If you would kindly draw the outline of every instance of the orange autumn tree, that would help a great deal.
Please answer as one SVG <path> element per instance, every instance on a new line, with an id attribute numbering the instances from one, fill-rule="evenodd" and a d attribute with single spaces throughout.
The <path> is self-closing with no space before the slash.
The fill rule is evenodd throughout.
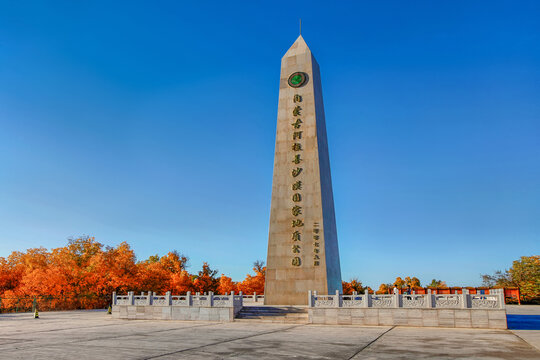
<path id="1" fill-rule="evenodd" d="M 393 284 L 393 285 L 399 289 L 403 287 L 405 284 L 406 286 L 406 281 L 404 281 L 401 277 L 397 277 Z"/>
<path id="2" fill-rule="evenodd" d="M 49 251 L 43 248 L 35 249 L 30 249 L 25 252 L 14 252 L 6 259 L 0 257 L 0 294 L 3 298 L 12 299 L 24 297 L 47 296 L 64 299 L 64 306 L 71 308 L 83 308 L 103 305 L 106 299 L 114 289 L 123 285 L 126 289 L 136 273 L 134 266 L 134 255 L 127 244 L 121 244 L 117 249 L 105 248 L 93 238 L 85 236 L 75 239 L 70 239 L 67 246 Z M 127 265 L 122 261 L 121 256 L 114 255 L 127 255 Z M 116 278 L 112 282 L 108 277 Z"/>
<path id="3" fill-rule="evenodd" d="M 391 284 L 386 284 L 382 283 L 384 284 L 380 284 L 379 288 L 376 293 L 377 294 L 387 294 L 391 293 L 393 289 L 393 285 Z"/>
<path id="4" fill-rule="evenodd" d="M 172 274 L 170 281 L 170 288 L 171 294 L 178 295 L 185 295 L 188 291 L 193 292 L 195 291 L 193 280 L 192 276 L 185 270 L 180 271 L 182 272 Z"/>
<path id="5" fill-rule="evenodd" d="M 205 293 L 212 292 L 217 293 L 219 284 L 219 279 L 216 278 L 217 270 L 212 270 L 208 264 L 208 263 L 204 262 L 203 265 L 202 270 L 197 273 L 199 274 L 194 276 L 193 286 L 195 291 L 201 293 Z"/>
<path id="6" fill-rule="evenodd" d="M 226 276 L 223 273 L 219 279 L 218 294 L 228 294 L 231 292 L 238 292 L 237 287 L 237 283 L 233 282 L 231 278 Z"/>
<path id="7" fill-rule="evenodd" d="M 255 276 L 248 274 L 245 279 L 237 284 L 237 289 L 245 294 L 251 294 L 255 293 L 260 294 L 264 294 L 265 277 L 266 269 L 264 265 L 264 261 L 257 260 L 253 265 L 253 271 L 255 272 Z"/>
<path id="8" fill-rule="evenodd" d="M 189 259 L 185 256 L 180 254 L 175 250 L 162 257 L 158 255 L 150 256 L 147 260 L 137 263 L 138 269 L 138 280 L 134 287 L 138 290 L 143 291 L 151 291 L 159 293 L 164 293 L 168 291 L 175 293 L 175 290 L 182 294 L 193 289 L 193 284 L 191 278 L 185 270 Z"/>
<path id="9" fill-rule="evenodd" d="M 363 286 L 361 281 L 356 278 L 354 278 L 349 281 L 350 282 L 342 281 L 343 293 L 343 294 L 347 295 L 351 295 L 354 292 L 361 293 L 363 292 L 365 288 Z"/>
<path id="10" fill-rule="evenodd" d="M 407 276 L 405 279 L 405 283 L 413 288 L 421 287 L 421 285 L 420 280 L 416 277 L 412 277 Z"/>

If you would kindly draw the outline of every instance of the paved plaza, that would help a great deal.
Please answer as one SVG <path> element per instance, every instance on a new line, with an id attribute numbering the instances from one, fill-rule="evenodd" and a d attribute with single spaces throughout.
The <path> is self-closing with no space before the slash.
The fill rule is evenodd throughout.
<path id="1" fill-rule="evenodd" d="M 422 358 L 455 359 L 469 358 L 480 359 L 540 359 L 540 351 L 524 340 L 527 334 L 531 335 L 530 342 L 538 341 L 539 330 L 519 330 L 520 336 L 508 330 L 430 328 L 375 326 L 342 326 L 264 323 L 252 321 L 226 323 L 138 320 L 134 321 L 113 319 L 103 311 L 72 311 L 68 312 L 42 312 L 39 319 L 33 319 L 31 314 L 0 314 L 0 359 L 225 359 L 403 359 Z M 528 308 L 528 315 L 539 314 L 540 308 Z"/>

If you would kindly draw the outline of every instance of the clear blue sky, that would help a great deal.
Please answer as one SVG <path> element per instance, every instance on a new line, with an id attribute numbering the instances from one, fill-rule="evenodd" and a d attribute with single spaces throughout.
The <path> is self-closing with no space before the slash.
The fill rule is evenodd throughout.
<path id="1" fill-rule="evenodd" d="M 256 259 L 266 259 L 280 65 L 280 58 L 298 36 L 298 17 L 303 18 L 303 35 L 321 66 L 343 278 L 357 277 L 373 288 L 398 276 L 418 276 L 423 283 L 437 277 L 452 285 L 479 285 L 479 274 L 509 267 L 519 256 L 540 254 L 540 1 L 437 1 L 364 1 L 336 8 L 312 1 L 257 2 L 97 1 L 0 1 L 0 257 L 13 251 L 42 246 L 51 248 L 65 245 L 67 237 L 86 233 L 111 246 L 127 240 L 141 259 L 175 249 L 191 257 L 191 272 L 199 269 L 203 261 L 240 281 Z"/>

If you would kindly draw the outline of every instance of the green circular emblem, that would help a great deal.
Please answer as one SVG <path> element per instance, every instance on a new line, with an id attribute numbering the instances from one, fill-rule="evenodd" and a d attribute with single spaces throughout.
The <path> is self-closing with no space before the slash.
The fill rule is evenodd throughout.
<path id="1" fill-rule="evenodd" d="M 306 84 L 308 79 L 308 75 L 306 73 L 302 72 L 295 72 L 289 76 L 288 81 L 289 86 L 296 88 L 300 87 Z"/>

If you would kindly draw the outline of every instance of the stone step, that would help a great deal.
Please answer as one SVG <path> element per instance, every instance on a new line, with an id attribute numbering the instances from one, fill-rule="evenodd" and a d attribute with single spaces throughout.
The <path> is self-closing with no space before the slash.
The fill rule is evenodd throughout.
<path id="1" fill-rule="evenodd" d="M 262 322 L 285 323 L 301 323 L 303 324 L 308 323 L 308 309 L 300 307 L 278 306 L 245 306 L 236 316 L 235 321 L 253 321 Z"/>
<path id="2" fill-rule="evenodd" d="M 238 317 L 233 320 L 236 322 L 252 322 L 275 323 L 282 323 L 303 324 L 307 324 L 308 322 L 308 318 L 289 318 L 285 317 L 271 318 L 266 317 L 240 318 L 239 319 Z"/>
<path id="3" fill-rule="evenodd" d="M 276 318 L 280 317 L 297 318 L 307 318 L 309 314 L 280 314 L 272 315 L 257 313 L 247 313 L 241 312 L 237 314 L 237 317 L 267 317 Z"/>
<path id="4" fill-rule="evenodd" d="M 294 313 L 298 312 L 301 313 L 307 313 L 307 309 L 305 308 L 291 307 L 260 307 L 248 306 L 244 306 L 241 311 L 263 312 L 275 312 Z"/>
<path id="5" fill-rule="evenodd" d="M 307 314 L 307 312 L 284 312 L 264 311 L 260 311 L 244 310 L 239 311 L 242 313 L 259 314 L 264 315 L 277 316 L 291 314 Z"/>

